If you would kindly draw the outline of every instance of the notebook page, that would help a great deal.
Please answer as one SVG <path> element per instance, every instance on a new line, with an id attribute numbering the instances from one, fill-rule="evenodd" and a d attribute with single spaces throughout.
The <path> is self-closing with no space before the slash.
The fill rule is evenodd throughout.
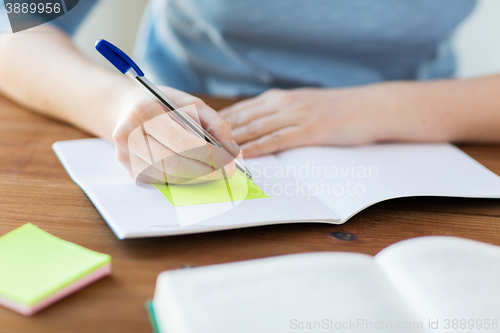
<path id="1" fill-rule="evenodd" d="M 315 147 L 295 149 L 276 154 L 281 163 L 289 168 L 288 174 L 296 173 L 298 178 L 324 203 L 341 217 L 344 222 L 358 212 L 371 205 L 392 198 L 414 196 L 484 197 L 489 198 L 500 198 L 500 178 L 454 146 L 447 144 L 381 144 L 361 147 Z"/>
<path id="2" fill-rule="evenodd" d="M 414 322 L 404 304 L 373 262 L 372 257 L 363 254 L 326 252 L 291 255 L 196 268 L 163 272 L 158 278 L 153 302 L 158 323 L 162 332 L 189 333 L 199 332 L 210 333 L 220 333 L 291 332 L 295 331 L 318 332 L 368 332 L 383 331 L 396 332 L 398 323 Z M 404 332 L 422 332 L 409 329 Z"/>
<path id="3" fill-rule="evenodd" d="M 423 321 L 434 323 L 433 332 L 448 332 L 453 331 L 462 332 L 475 332 L 479 331 L 500 332 L 500 247 L 466 239 L 442 236 L 431 236 L 411 239 L 394 244 L 383 250 L 375 256 L 375 261 L 415 315 Z"/>
<path id="4" fill-rule="evenodd" d="M 294 221 L 339 221 L 338 217 L 320 201 L 316 198 L 301 194 L 294 197 L 276 193 L 270 194 L 270 198 L 179 207 L 173 207 L 158 190 L 151 185 L 139 187 L 116 159 L 113 145 L 99 138 L 55 143 L 54 149 L 71 177 L 87 194 L 108 224 L 119 238 L 171 235 L 229 229 L 257 225 L 282 223 Z M 265 182 L 269 188 L 284 188 L 292 179 L 279 179 L 275 181 L 260 170 L 268 166 L 272 166 L 279 163 L 275 157 L 269 156 L 258 159 L 246 161 L 255 176 L 256 183 L 260 186 Z M 265 191 L 266 187 L 260 187 Z"/>

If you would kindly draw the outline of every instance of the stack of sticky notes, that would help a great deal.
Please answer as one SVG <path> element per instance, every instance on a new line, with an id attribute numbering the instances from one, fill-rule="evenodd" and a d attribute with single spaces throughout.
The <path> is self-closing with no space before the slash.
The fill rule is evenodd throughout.
<path id="1" fill-rule="evenodd" d="M 25 315 L 31 315 L 76 291 L 111 273 L 111 256 L 92 251 L 70 242 L 58 238 L 42 230 L 31 224 L 27 224 L 0 237 L 0 304 Z"/>

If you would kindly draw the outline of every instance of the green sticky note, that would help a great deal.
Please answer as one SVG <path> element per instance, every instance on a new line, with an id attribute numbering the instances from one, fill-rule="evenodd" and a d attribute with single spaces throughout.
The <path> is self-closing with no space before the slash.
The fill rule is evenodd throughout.
<path id="1" fill-rule="evenodd" d="M 232 178 L 228 179 L 223 179 L 210 182 L 188 185 L 175 185 L 153 184 L 165 197 L 173 206 L 181 206 L 205 204 L 245 200 L 269 198 L 269 196 L 263 191 L 252 181 L 241 174 L 236 172 Z"/>
<path id="2" fill-rule="evenodd" d="M 92 251 L 70 242 L 58 238 L 29 223 L 0 237 L 0 296 L 26 306 L 32 306 L 99 268 L 112 262 L 110 256 Z"/>

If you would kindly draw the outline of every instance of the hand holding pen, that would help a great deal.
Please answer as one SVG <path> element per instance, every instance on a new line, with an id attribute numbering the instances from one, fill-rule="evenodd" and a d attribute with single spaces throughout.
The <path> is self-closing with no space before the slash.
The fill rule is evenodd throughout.
<path id="1" fill-rule="evenodd" d="M 233 141 L 229 124 L 215 111 L 198 98 L 168 87 L 157 88 L 148 81 L 140 69 L 124 53 L 105 41 L 99 41 L 95 47 L 122 72 L 137 81 L 142 81 L 141 85 L 157 99 L 151 99 L 140 90 L 133 90 L 124 98 L 120 120 L 113 134 L 118 158 L 127 168 L 132 176 L 144 182 L 193 183 L 231 177 L 237 168 L 248 177 L 252 177 L 240 160 L 235 159 L 240 153 L 239 147 Z M 171 96 L 179 105 L 193 106 L 181 109 L 165 95 Z M 192 124 L 185 124 L 188 120 Z"/>

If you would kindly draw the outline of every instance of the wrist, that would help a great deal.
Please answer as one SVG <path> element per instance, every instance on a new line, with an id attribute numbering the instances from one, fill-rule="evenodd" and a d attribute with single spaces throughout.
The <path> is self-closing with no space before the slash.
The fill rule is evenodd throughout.
<path id="1" fill-rule="evenodd" d="M 126 114 L 132 105 L 140 98 L 144 98 L 142 89 L 129 80 L 124 80 L 121 84 L 115 87 L 112 91 L 108 100 L 107 99 L 108 104 L 106 108 L 108 121 L 105 136 L 107 139 L 111 139 L 115 129 L 121 120 Z"/>
<path id="2" fill-rule="evenodd" d="M 375 85 L 372 94 L 376 96 L 375 105 L 378 105 L 380 121 L 380 125 L 376 131 L 375 137 L 377 142 L 386 141 L 406 141 L 429 142 L 450 141 L 454 137 L 453 128 L 449 126 L 450 123 L 449 118 L 450 114 L 449 110 L 445 107 L 440 106 L 439 97 L 434 90 L 432 83 L 424 82 L 392 82 Z"/>

